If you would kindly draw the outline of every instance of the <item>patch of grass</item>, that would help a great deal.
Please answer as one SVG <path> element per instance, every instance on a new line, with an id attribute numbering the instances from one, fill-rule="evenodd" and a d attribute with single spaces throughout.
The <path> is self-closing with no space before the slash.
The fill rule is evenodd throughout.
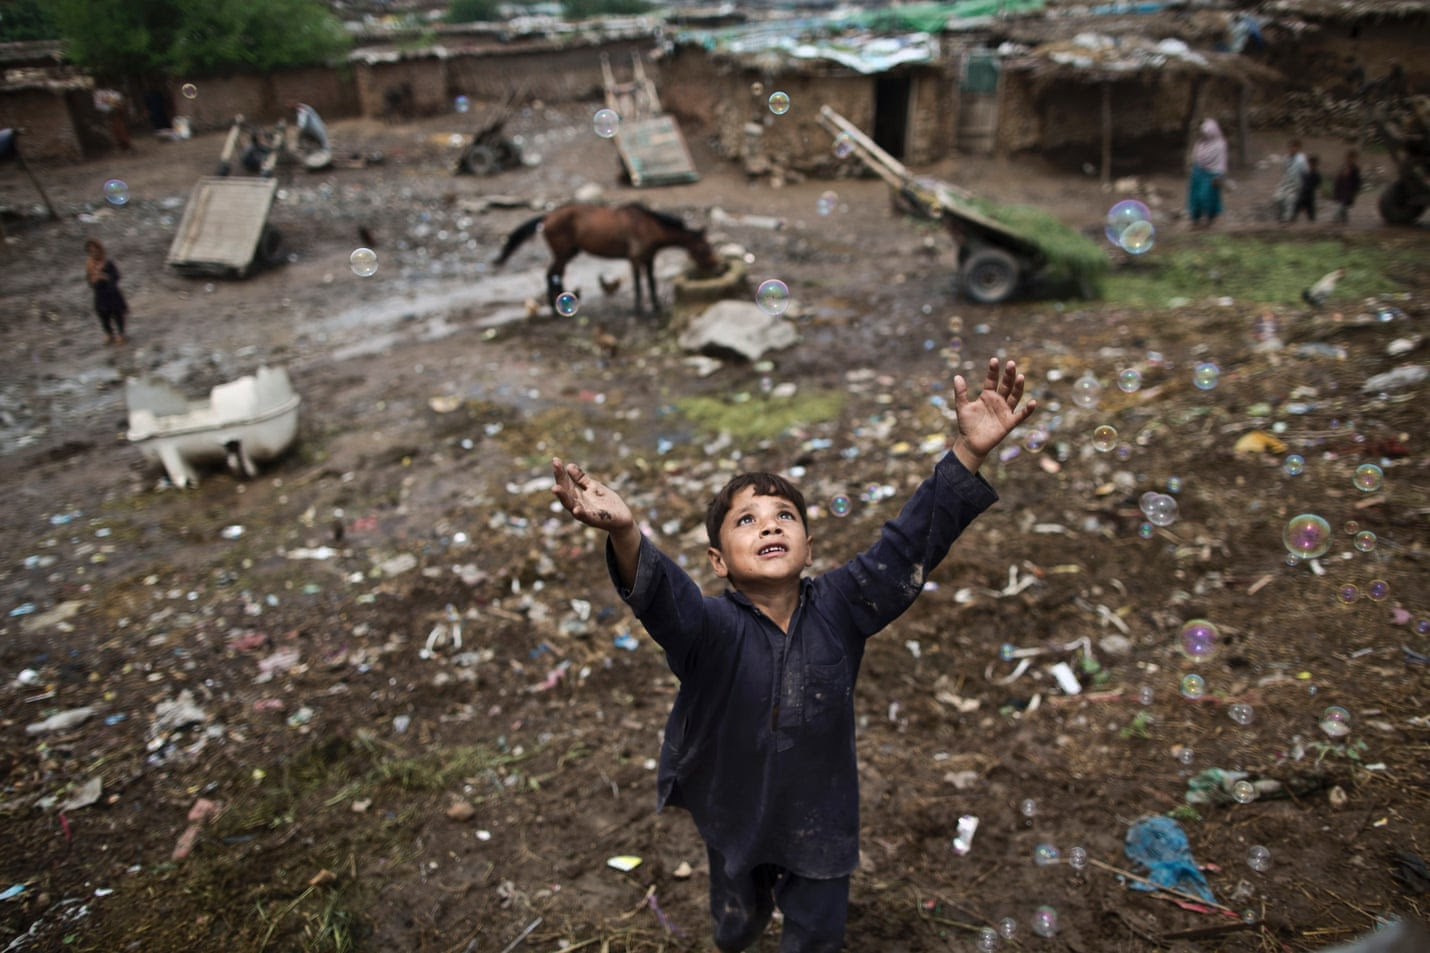
<path id="1" fill-rule="evenodd" d="M 467 778 L 476 777 L 519 762 L 529 757 L 529 753 L 519 754 L 497 752 L 482 746 L 467 746 L 426 751 L 412 756 L 384 760 L 377 767 L 376 774 L 380 780 L 396 784 L 405 790 L 439 792 L 447 790 L 455 783 Z"/>
<path id="2" fill-rule="evenodd" d="M 739 440 L 757 440 L 774 438 L 796 425 L 805 425 L 837 419 L 844 408 L 845 395 L 836 391 L 812 391 L 789 398 L 755 397 L 743 400 L 700 396 L 683 398 L 675 403 L 680 413 L 694 425 L 713 434 L 726 433 Z"/>
<path id="3" fill-rule="evenodd" d="M 1365 297 L 1397 290 L 1404 284 L 1396 276 L 1414 274 L 1422 253 L 1411 247 L 1382 246 L 1336 238 L 1300 241 L 1277 235 L 1212 234 L 1178 239 L 1177 243 L 1160 247 L 1110 274 L 1103 285 L 1104 299 L 1113 304 L 1162 308 L 1177 297 L 1197 302 L 1225 295 L 1246 306 L 1301 305 L 1301 292 L 1335 267 L 1347 269 L 1326 306 L 1350 306 Z"/>
<path id="4" fill-rule="evenodd" d="M 1108 255 L 1104 247 L 1042 209 L 1024 205 L 992 203 L 984 200 L 975 200 L 972 204 L 983 214 L 1013 231 L 1035 246 L 1047 261 L 1042 274 L 1042 280 L 1052 283 L 1068 283 L 1083 288 L 1088 295 L 1096 296 L 1102 288 L 1109 265 Z"/>

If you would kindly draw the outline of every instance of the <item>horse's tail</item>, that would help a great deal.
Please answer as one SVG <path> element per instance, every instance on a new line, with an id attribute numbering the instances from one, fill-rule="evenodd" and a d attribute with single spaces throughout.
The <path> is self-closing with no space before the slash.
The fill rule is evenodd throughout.
<path id="1" fill-rule="evenodd" d="M 519 225 L 508 237 L 499 255 L 494 262 L 498 265 L 503 264 L 517 249 L 537 232 L 545 216 L 537 215 Z"/>

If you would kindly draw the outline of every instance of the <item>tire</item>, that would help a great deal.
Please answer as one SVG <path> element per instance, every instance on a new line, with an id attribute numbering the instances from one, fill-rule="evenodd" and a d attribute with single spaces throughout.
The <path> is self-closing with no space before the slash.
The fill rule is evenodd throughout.
<path id="1" fill-rule="evenodd" d="M 272 266 L 284 262 L 283 243 L 283 237 L 279 229 L 270 225 L 264 227 L 259 239 L 256 255 L 259 262 L 265 266 Z"/>
<path id="2" fill-rule="evenodd" d="M 500 171 L 501 166 L 500 159 L 495 148 L 485 143 L 476 143 L 469 147 L 463 158 L 462 167 L 467 173 L 480 176 L 488 176 Z"/>
<path id="3" fill-rule="evenodd" d="M 985 247 L 972 252 L 965 261 L 961 271 L 962 288 L 966 296 L 973 301 L 984 304 L 998 304 L 1010 299 L 1019 287 L 1020 269 L 1017 259 L 1011 254 L 1001 249 L 990 247 Z"/>
<path id="4" fill-rule="evenodd" d="M 1397 180 L 1383 190 L 1379 198 L 1378 206 L 1382 219 L 1389 225 L 1413 225 L 1425 210 L 1425 204 L 1417 201 L 1410 187 L 1402 180 Z"/>

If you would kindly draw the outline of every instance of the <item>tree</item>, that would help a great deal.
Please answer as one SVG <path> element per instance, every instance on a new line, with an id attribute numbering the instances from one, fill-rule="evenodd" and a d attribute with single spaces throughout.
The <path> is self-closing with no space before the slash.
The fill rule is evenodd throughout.
<path id="1" fill-rule="evenodd" d="M 315 0 L 53 0 L 53 16 L 61 34 L 69 43 L 69 55 L 74 61 L 94 71 L 114 75 L 190 75 L 240 69 L 266 70 L 327 62 L 345 51 L 349 42 L 342 26 L 325 6 Z"/>
<path id="2" fill-rule="evenodd" d="M 565 16 L 569 19 L 585 19 L 605 15 L 627 15 L 647 13 L 652 9 L 652 4 L 646 0 L 563 0 L 562 5 Z"/>
<path id="3" fill-rule="evenodd" d="M 0 42 L 14 42 L 58 39 L 61 35 L 55 25 L 48 3 L 43 0 L 10 0 L 0 4 Z"/>
<path id="4" fill-rule="evenodd" d="M 452 0 L 444 17 L 449 24 L 494 21 L 501 19 L 501 0 Z"/>

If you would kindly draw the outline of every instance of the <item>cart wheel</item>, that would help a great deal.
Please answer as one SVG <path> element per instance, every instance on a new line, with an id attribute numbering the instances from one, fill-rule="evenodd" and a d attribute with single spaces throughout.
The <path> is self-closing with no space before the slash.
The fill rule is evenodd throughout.
<path id="1" fill-rule="evenodd" d="M 1404 180 L 1397 180 L 1385 188 L 1379 197 L 1378 207 L 1382 218 L 1389 225 L 1413 225 L 1425 210 L 1423 202 L 1416 202 L 1411 189 Z"/>
<path id="2" fill-rule="evenodd" d="M 985 304 L 996 304 L 1008 300 L 1018 288 L 1019 270 L 1018 260 L 1009 253 L 997 248 L 985 247 L 972 252 L 968 257 L 962 269 L 962 284 L 964 292 L 973 301 Z"/>
<path id="3" fill-rule="evenodd" d="M 257 256 L 262 264 L 272 266 L 280 263 L 284 260 L 283 251 L 283 238 L 281 232 L 274 226 L 265 226 L 260 236 L 257 252 Z"/>

